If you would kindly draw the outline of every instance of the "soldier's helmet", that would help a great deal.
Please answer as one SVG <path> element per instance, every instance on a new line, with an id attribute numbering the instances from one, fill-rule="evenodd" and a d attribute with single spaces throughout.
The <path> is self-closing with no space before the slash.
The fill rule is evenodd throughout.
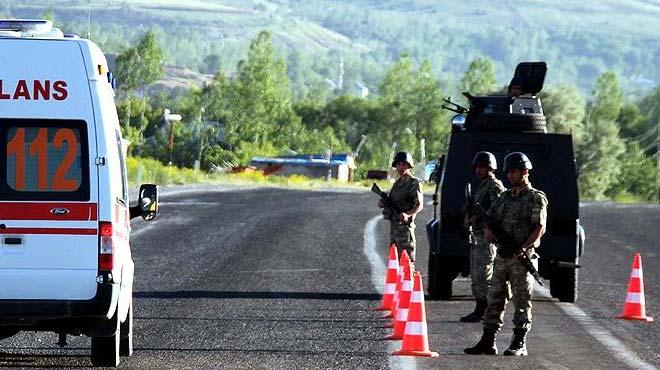
<path id="1" fill-rule="evenodd" d="M 479 165 L 487 166 L 492 170 L 497 170 L 497 164 L 495 156 L 491 153 L 486 151 L 481 151 L 476 153 L 473 159 L 472 164 L 473 169 Z"/>
<path id="2" fill-rule="evenodd" d="M 530 160 L 524 153 L 520 152 L 513 152 L 509 154 L 504 158 L 504 173 L 508 172 L 512 168 L 516 168 L 521 170 L 525 169 L 530 170 L 533 168 Z"/>
<path id="3" fill-rule="evenodd" d="M 392 167 L 395 168 L 397 163 L 398 162 L 406 162 L 412 168 L 414 165 L 413 159 L 411 154 L 407 152 L 398 152 L 394 157 L 392 164 Z"/>

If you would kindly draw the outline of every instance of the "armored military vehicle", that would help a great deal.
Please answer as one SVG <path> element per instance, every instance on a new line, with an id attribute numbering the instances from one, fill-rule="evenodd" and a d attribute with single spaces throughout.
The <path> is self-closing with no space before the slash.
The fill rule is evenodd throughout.
<path id="1" fill-rule="evenodd" d="M 530 174 L 531 183 L 536 188 L 545 192 L 549 201 L 547 227 L 538 251 L 540 276 L 550 281 L 550 294 L 564 302 L 575 302 L 578 295 L 578 274 L 579 260 L 584 248 L 584 231 L 579 221 L 579 197 L 572 135 L 547 133 L 541 100 L 536 96 L 542 89 L 547 69 L 545 62 L 525 62 L 519 64 L 509 87 L 509 95 L 493 96 L 474 96 L 468 93 L 463 93 L 469 101 L 469 108 L 465 108 L 446 99 L 445 108 L 458 113 L 452 120 L 452 128 L 446 152 L 439 159 L 435 174 L 437 184 L 434 199 L 434 217 L 426 225 L 430 245 L 428 290 L 432 299 L 451 299 L 453 280 L 460 274 L 466 277 L 469 273 L 469 246 L 463 224 L 465 204 L 465 189 L 468 182 L 474 188 L 479 184 L 470 163 L 478 151 L 489 151 L 496 156 L 499 166 L 496 175 L 509 188 L 508 180 L 501 170 L 503 158 L 509 153 L 520 151 L 529 157 L 534 167 Z"/>

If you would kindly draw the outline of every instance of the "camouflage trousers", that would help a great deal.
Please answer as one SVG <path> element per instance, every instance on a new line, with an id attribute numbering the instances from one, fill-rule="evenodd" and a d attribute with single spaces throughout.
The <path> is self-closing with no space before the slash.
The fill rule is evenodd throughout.
<path id="1" fill-rule="evenodd" d="M 511 290 L 511 295 L 515 308 L 513 315 L 513 320 L 514 328 L 530 330 L 532 322 L 532 299 L 534 279 L 516 257 L 504 258 L 498 255 L 495 259 L 494 266 L 494 271 L 488 296 L 488 305 L 483 322 L 484 328 L 499 330 L 502 326 L 506 306 L 508 302 L 509 294 L 509 283 Z M 538 264 L 538 260 L 535 258 L 531 260 L 536 268 Z"/>
<path id="2" fill-rule="evenodd" d="M 488 293 L 493 273 L 493 265 L 496 253 L 496 246 L 484 239 L 483 235 L 479 235 L 475 234 L 475 244 L 471 246 L 470 257 L 470 274 L 472 282 L 471 287 L 473 295 L 476 300 L 481 300 L 485 301 L 488 297 Z"/>
<path id="3" fill-rule="evenodd" d="M 390 242 L 396 244 L 399 257 L 405 248 L 413 264 L 415 261 L 415 252 L 416 248 L 415 231 L 415 224 L 413 223 L 406 225 L 399 222 L 390 221 L 390 235 L 391 239 Z"/>

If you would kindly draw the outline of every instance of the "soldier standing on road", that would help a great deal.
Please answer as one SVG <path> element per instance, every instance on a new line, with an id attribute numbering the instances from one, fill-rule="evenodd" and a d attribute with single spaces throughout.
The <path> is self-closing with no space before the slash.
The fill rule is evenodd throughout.
<path id="1" fill-rule="evenodd" d="M 415 236 L 415 220 L 416 216 L 423 208 L 422 180 L 413 176 L 411 170 L 413 166 L 412 154 L 405 152 L 400 152 L 395 155 L 392 165 L 396 170 L 399 177 L 390 190 L 389 196 L 392 201 L 402 212 L 397 214 L 396 211 L 386 208 L 382 200 L 379 200 L 378 207 L 383 208 L 383 213 L 386 219 L 390 220 L 390 229 L 391 243 L 396 244 L 399 256 L 405 248 L 414 264 L 416 243 Z"/>
<path id="2" fill-rule="evenodd" d="M 532 324 L 531 303 L 534 279 L 518 259 L 515 251 L 506 250 L 498 246 L 493 275 L 488 297 L 488 305 L 483 323 L 483 334 L 479 342 L 473 347 L 465 349 L 466 354 L 482 354 L 497 355 L 495 337 L 502 325 L 508 294 L 507 282 L 511 283 L 512 297 L 515 307 L 513 319 L 514 327 L 514 335 L 509 348 L 505 350 L 504 355 L 527 356 L 526 336 Z M 528 177 L 533 165 L 524 153 L 514 152 L 504 158 L 504 170 L 513 188 L 504 192 L 492 206 L 488 212 L 509 234 L 522 243 L 522 247 L 530 257 L 534 266 L 538 265 L 535 249 L 539 246 L 541 237 L 545 231 L 548 201 L 544 193 L 533 188 Z M 496 242 L 494 236 L 487 227 L 484 235 L 486 239 Z"/>
<path id="3" fill-rule="evenodd" d="M 475 209 L 468 209 L 466 213 L 467 224 L 472 227 L 474 240 L 470 252 L 470 273 L 472 282 L 471 286 L 473 295 L 476 301 L 476 306 L 473 312 L 461 318 L 461 322 L 478 322 L 482 320 L 487 307 L 487 300 L 490 283 L 493 273 L 493 263 L 495 258 L 496 246 L 484 238 L 484 221 Z M 497 168 L 495 156 L 491 152 L 480 151 L 474 157 L 472 163 L 475 174 L 481 181 L 474 194 L 473 202 L 480 204 L 485 210 L 489 209 L 496 201 L 505 189 L 501 181 L 495 177 L 494 172 Z"/>

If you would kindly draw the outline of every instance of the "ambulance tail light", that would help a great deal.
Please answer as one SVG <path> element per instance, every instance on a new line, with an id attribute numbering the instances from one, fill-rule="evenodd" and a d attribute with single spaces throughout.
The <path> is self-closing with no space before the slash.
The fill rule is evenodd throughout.
<path id="1" fill-rule="evenodd" d="M 99 271 L 112 271 L 114 264 L 114 253 L 115 251 L 113 237 L 113 228 L 111 222 L 99 222 L 99 246 L 98 265 Z"/>

